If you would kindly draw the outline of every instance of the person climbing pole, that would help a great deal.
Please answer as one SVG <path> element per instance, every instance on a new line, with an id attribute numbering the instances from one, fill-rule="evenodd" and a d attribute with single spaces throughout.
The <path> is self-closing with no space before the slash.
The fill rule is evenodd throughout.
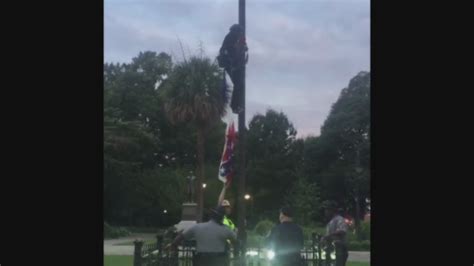
<path id="1" fill-rule="evenodd" d="M 222 45 L 220 49 L 218 58 L 217 58 L 219 66 L 224 68 L 224 69 L 229 75 L 234 86 L 230 105 L 233 112 L 235 113 L 239 113 L 243 110 L 241 105 L 243 81 L 244 67 L 248 60 L 248 49 L 245 38 L 244 29 L 239 24 L 235 24 L 230 27 L 229 33 L 225 37 Z"/>

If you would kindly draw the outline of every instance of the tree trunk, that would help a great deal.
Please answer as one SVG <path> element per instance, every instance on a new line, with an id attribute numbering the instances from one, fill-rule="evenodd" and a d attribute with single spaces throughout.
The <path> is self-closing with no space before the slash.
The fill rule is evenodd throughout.
<path id="1" fill-rule="evenodd" d="M 361 234 L 360 217 L 360 208 L 359 197 L 357 196 L 354 198 L 355 202 L 355 215 L 354 220 L 355 218 L 356 236 L 358 241 L 361 241 Z"/>
<path id="2" fill-rule="evenodd" d="M 197 198 L 196 203 L 197 201 L 198 216 L 197 218 L 198 222 L 202 222 L 203 214 L 203 188 L 202 184 L 204 183 L 204 156 L 205 152 L 204 141 L 204 129 L 202 128 L 198 128 L 197 133 L 197 151 L 198 167 L 197 174 L 196 195 Z"/>

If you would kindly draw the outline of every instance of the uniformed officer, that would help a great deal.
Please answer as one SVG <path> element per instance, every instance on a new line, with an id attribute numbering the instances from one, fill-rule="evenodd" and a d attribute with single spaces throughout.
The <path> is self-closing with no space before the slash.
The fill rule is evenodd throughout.
<path id="1" fill-rule="evenodd" d="M 193 266 L 224 266 L 229 265 L 228 257 L 225 251 L 226 241 L 236 241 L 237 239 L 235 233 L 227 227 L 222 224 L 224 213 L 222 209 L 218 208 L 216 209 L 211 209 L 210 220 L 204 223 L 198 223 L 177 236 L 172 243 L 166 246 L 166 250 L 176 246 L 180 242 L 184 239 L 189 240 L 196 240 L 196 253 L 193 257 Z"/>
<path id="2" fill-rule="evenodd" d="M 330 220 L 326 227 L 326 235 L 321 239 L 323 243 L 328 244 L 334 242 L 336 249 L 336 266 L 345 266 L 347 261 L 348 255 L 348 241 L 347 236 L 348 226 L 345 221 L 345 220 L 341 215 L 341 211 L 338 207 L 336 202 L 332 201 L 327 201 L 323 203 L 325 211 L 326 219 Z"/>

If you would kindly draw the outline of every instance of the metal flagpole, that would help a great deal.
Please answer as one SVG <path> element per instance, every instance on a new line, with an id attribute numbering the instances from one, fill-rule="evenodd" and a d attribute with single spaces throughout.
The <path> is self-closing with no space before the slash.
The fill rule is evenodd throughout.
<path id="1" fill-rule="evenodd" d="M 240 164 L 239 170 L 238 195 L 238 238 L 242 244 L 241 249 L 241 255 L 243 259 L 245 257 L 246 235 L 245 226 L 246 208 L 244 198 L 245 193 L 246 173 L 245 171 L 246 167 L 245 163 L 246 157 L 246 136 L 245 115 L 246 111 L 245 104 L 245 64 L 244 62 L 242 76 L 240 97 L 242 110 L 238 116 L 238 120 L 239 142 L 239 166 Z M 244 30 L 244 39 L 246 35 L 245 18 L 246 18 L 245 11 L 245 0 L 239 0 L 239 15 L 239 23 Z"/>

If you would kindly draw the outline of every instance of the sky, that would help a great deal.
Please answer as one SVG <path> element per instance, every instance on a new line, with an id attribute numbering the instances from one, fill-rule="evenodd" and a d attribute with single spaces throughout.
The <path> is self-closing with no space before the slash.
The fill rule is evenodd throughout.
<path id="1" fill-rule="evenodd" d="M 247 123 L 257 113 L 263 114 L 270 108 L 285 113 L 298 131 L 298 137 L 318 136 L 322 125 L 343 88 L 347 87 L 349 80 L 361 71 L 370 71 L 370 0 L 246 0 L 246 34 L 249 51 L 249 60 L 247 65 L 246 96 L 246 115 Z M 183 52 L 180 46 L 181 41 L 186 56 L 199 53 L 200 42 L 204 48 L 205 55 L 213 59 L 217 56 L 222 41 L 232 24 L 238 23 L 238 0 L 104 0 L 104 62 L 129 62 L 141 51 L 165 52 L 172 55 L 174 61 L 183 60 Z"/>

